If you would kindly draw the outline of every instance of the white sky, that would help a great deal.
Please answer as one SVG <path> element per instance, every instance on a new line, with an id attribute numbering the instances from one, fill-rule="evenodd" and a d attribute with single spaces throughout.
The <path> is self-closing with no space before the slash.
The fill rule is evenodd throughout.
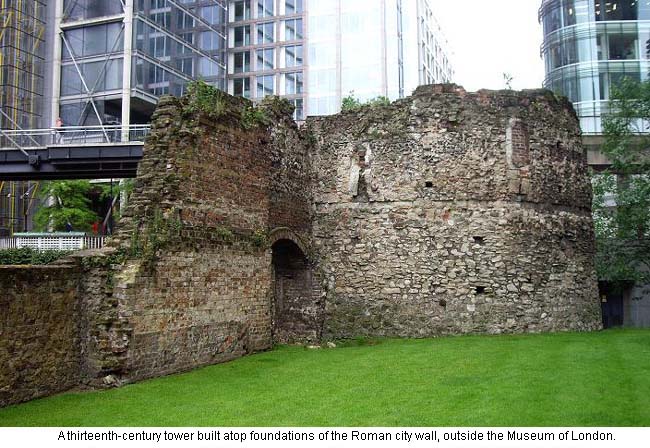
<path id="1" fill-rule="evenodd" d="M 495 89 L 505 89 L 503 73 L 508 73 L 513 77 L 512 85 L 513 89 L 541 88 L 544 76 L 543 62 L 539 55 L 539 50 L 542 40 L 542 31 L 537 19 L 537 13 L 542 0 L 432 0 L 432 7 L 449 42 L 452 52 L 451 60 L 456 73 L 454 82 L 461 85 L 468 91 L 474 91 L 482 88 Z"/>

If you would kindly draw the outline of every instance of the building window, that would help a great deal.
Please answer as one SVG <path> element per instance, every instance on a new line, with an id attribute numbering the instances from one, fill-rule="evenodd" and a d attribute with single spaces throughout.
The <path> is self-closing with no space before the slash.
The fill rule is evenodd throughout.
<path id="1" fill-rule="evenodd" d="M 98 25 L 72 29 L 64 31 L 64 35 L 68 45 L 63 46 L 63 59 L 70 59 L 71 56 L 68 50 L 68 46 L 75 57 L 82 57 L 121 51 L 123 46 L 123 41 L 121 29 L 121 24 L 117 23 Z"/>
<path id="2" fill-rule="evenodd" d="M 607 2 L 603 1 L 595 3 L 595 16 L 596 21 L 607 21 L 630 20 L 637 20 L 638 16 L 637 11 L 637 1 L 633 0 L 616 1 Z"/>
<path id="3" fill-rule="evenodd" d="M 201 17 L 211 25 L 225 24 L 225 11 L 222 7 L 214 5 L 215 6 L 206 6 L 201 8 Z"/>
<path id="4" fill-rule="evenodd" d="M 195 28 L 194 18 L 187 14 L 181 11 L 180 10 L 177 16 L 177 28 L 182 30 L 183 29 Z"/>
<path id="5" fill-rule="evenodd" d="M 237 21 L 249 20 L 251 18 L 250 5 L 248 0 L 244 1 L 239 1 L 235 2 L 234 7 L 234 20 Z"/>
<path id="6" fill-rule="evenodd" d="M 267 76 L 257 76 L 257 98 L 262 98 L 268 95 L 273 95 L 274 91 L 274 76 L 271 75 Z"/>
<path id="7" fill-rule="evenodd" d="M 245 52 L 234 53 L 234 73 L 241 73 L 250 71 L 250 52 Z"/>
<path id="8" fill-rule="evenodd" d="M 220 36 L 216 33 L 212 31 L 202 31 L 201 34 L 201 49 L 209 51 L 213 50 L 217 50 L 221 48 L 221 40 Z"/>
<path id="9" fill-rule="evenodd" d="M 161 27 L 166 28 L 170 27 L 169 26 L 170 20 L 170 13 L 168 12 L 158 12 L 150 15 L 151 20 Z"/>
<path id="10" fill-rule="evenodd" d="M 194 35 L 191 31 L 187 33 L 182 33 L 178 34 L 178 37 L 189 44 L 192 45 L 194 44 Z M 178 43 L 179 47 L 179 52 L 183 53 L 187 53 L 191 52 L 191 50 L 188 46 L 181 43 Z"/>
<path id="11" fill-rule="evenodd" d="M 299 40 L 303 38 L 302 19 L 292 19 L 285 21 L 285 40 Z"/>
<path id="12" fill-rule="evenodd" d="M 259 71 L 274 70 L 274 49 L 262 49 L 257 51 L 257 57 L 256 70 Z"/>
<path id="13" fill-rule="evenodd" d="M 244 26 L 234 27 L 234 47 L 238 47 L 250 45 L 250 28 L 249 24 Z"/>
<path id="14" fill-rule="evenodd" d="M 167 49 L 167 36 L 158 36 L 156 37 L 151 37 L 149 41 L 149 53 L 157 58 L 162 58 L 168 56 Z"/>
<path id="15" fill-rule="evenodd" d="M 161 9 L 166 7 L 167 5 L 167 0 L 152 0 L 151 9 Z"/>
<path id="16" fill-rule="evenodd" d="M 304 116 L 303 99 L 292 99 L 294 100 L 289 100 L 290 103 L 294 105 L 295 109 L 293 115 L 293 119 L 296 120 L 304 120 Z"/>
<path id="17" fill-rule="evenodd" d="M 303 45 L 296 45 L 294 46 L 289 46 L 285 47 L 285 67 L 289 68 L 292 67 L 303 66 Z"/>
<path id="18" fill-rule="evenodd" d="M 630 59 L 637 59 L 637 49 L 638 45 L 637 36 L 635 35 L 614 34 L 609 36 L 609 59 L 617 60 Z"/>
<path id="19" fill-rule="evenodd" d="M 299 94 L 303 92 L 303 72 L 297 72 L 295 73 L 287 73 L 285 76 L 285 93 L 288 95 Z"/>
<path id="20" fill-rule="evenodd" d="M 285 0 L 285 13 L 287 14 L 291 14 L 302 13 L 303 11 L 303 0 Z"/>
<path id="21" fill-rule="evenodd" d="M 219 65 L 213 60 L 209 58 L 205 57 L 201 57 L 200 59 L 199 72 L 199 76 L 206 77 L 213 77 L 221 75 L 221 71 Z"/>
<path id="22" fill-rule="evenodd" d="M 193 62 L 193 58 L 185 58 L 181 59 L 178 59 L 177 66 L 178 70 L 189 76 L 192 77 L 194 76 Z"/>
<path id="23" fill-rule="evenodd" d="M 274 0 L 258 0 L 258 17 L 269 17 L 274 15 Z"/>
<path id="24" fill-rule="evenodd" d="M 233 80 L 233 91 L 234 95 L 241 96 L 246 98 L 250 98 L 250 78 L 238 78 Z"/>
<path id="25" fill-rule="evenodd" d="M 268 22 L 270 23 L 257 24 L 257 44 L 261 44 L 270 43 L 274 42 L 274 22 Z"/>

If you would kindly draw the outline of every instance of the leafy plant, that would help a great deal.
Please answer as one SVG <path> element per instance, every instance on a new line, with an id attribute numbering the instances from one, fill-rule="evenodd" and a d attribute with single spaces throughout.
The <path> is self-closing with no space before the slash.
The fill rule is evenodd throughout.
<path id="1" fill-rule="evenodd" d="M 251 237 L 251 241 L 254 246 L 257 247 L 264 247 L 267 243 L 267 233 L 262 230 L 256 230 Z"/>
<path id="2" fill-rule="evenodd" d="M 29 248 L 21 248 L 17 249 L 8 249 L 0 250 L 0 265 L 44 265 L 52 262 L 70 254 L 72 252 L 54 250 L 41 252 L 37 250 Z"/>
<path id="3" fill-rule="evenodd" d="M 208 84 L 204 81 L 198 80 L 187 83 L 186 93 L 187 103 L 182 111 L 188 114 L 204 113 L 210 118 L 215 119 L 221 116 L 225 110 L 225 106 L 224 93 L 215 87 Z"/>
<path id="4" fill-rule="evenodd" d="M 36 211 L 34 218 L 35 229 L 39 231 L 46 231 L 51 229 L 55 231 L 65 231 L 71 227 L 75 230 L 86 231 L 91 230 L 92 223 L 99 220 L 99 216 L 91 208 L 91 201 L 89 194 L 95 187 L 87 180 L 67 180 L 63 181 L 53 181 L 45 182 L 39 192 L 39 197 L 45 204 Z"/>
<path id="5" fill-rule="evenodd" d="M 356 98 L 352 90 L 349 95 L 343 98 L 341 108 L 342 112 L 358 111 L 365 106 L 375 107 L 380 106 L 386 106 L 390 104 L 390 99 L 385 96 L 379 96 L 372 98 L 365 102 L 361 102 L 358 98 Z"/>
<path id="6" fill-rule="evenodd" d="M 603 173 L 594 174 L 592 182 L 594 191 L 593 211 L 598 252 L 597 259 L 597 270 L 600 278 L 612 281 L 626 281 L 645 282 L 650 281 L 650 160 L 646 152 L 650 144 L 650 139 L 647 134 L 650 121 L 650 82 L 636 82 L 626 78 L 612 90 L 609 114 L 603 118 L 603 126 L 605 141 L 602 150 L 611 163 L 611 168 Z"/>
<path id="7" fill-rule="evenodd" d="M 502 74 L 504 83 L 507 90 L 512 90 L 512 83 L 514 78 L 513 77 L 510 73 L 506 72 L 503 72 Z"/>
<path id="8" fill-rule="evenodd" d="M 360 109 L 362 105 L 359 99 L 356 98 L 352 90 L 349 95 L 343 98 L 342 101 L 341 110 L 344 112 L 355 111 Z"/>
<path id="9" fill-rule="evenodd" d="M 243 129 L 251 129 L 254 127 L 263 126 L 268 124 L 268 118 L 263 110 L 257 107 L 253 106 L 249 106 L 242 110 L 241 122 Z"/>

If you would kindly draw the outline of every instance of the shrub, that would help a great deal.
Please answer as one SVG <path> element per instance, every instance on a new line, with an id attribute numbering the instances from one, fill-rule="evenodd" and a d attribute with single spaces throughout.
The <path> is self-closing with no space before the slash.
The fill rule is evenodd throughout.
<path id="1" fill-rule="evenodd" d="M 0 250 L 0 265 L 45 265 L 57 260 L 71 253 L 70 251 L 62 251 L 54 250 L 41 252 L 37 250 L 29 248 L 20 248 L 18 249 L 6 249 Z"/>

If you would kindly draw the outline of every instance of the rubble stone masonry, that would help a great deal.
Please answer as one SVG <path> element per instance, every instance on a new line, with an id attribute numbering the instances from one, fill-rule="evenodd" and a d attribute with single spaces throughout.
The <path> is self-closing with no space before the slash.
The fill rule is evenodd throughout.
<path id="1" fill-rule="evenodd" d="M 289 103 L 275 98 L 266 99 L 256 110 L 245 100 L 219 94 L 208 110 L 198 110 L 189 98 L 160 100 L 129 204 L 122 217 L 118 233 L 103 250 L 77 254 L 54 267 L 0 267 L 0 407 L 77 386 L 107 387 L 225 361 L 281 343 L 367 336 L 421 337 L 447 334 L 595 330 L 600 328 L 600 312 L 593 258 L 595 249 L 590 209 L 591 190 L 576 117 L 570 105 L 547 91 L 467 93 L 454 84 L 420 87 L 413 96 L 386 106 L 366 106 L 331 117 L 310 118 L 301 129 L 292 121 Z"/>
<path id="2" fill-rule="evenodd" d="M 594 242 L 590 209 L 591 191 L 577 120 L 571 107 L 547 91 L 466 93 L 463 89 L 453 85 L 420 87 L 411 97 L 383 108 L 365 108 L 359 112 L 312 119 L 309 126 L 316 137 L 313 166 L 318 179 L 314 184 L 314 242 L 326 280 L 327 296 L 324 334 L 329 337 L 350 337 L 358 335 L 422 337 L 443 334 L 592 330 L 600 328 L 600 313 L 593 260 Z"/>

